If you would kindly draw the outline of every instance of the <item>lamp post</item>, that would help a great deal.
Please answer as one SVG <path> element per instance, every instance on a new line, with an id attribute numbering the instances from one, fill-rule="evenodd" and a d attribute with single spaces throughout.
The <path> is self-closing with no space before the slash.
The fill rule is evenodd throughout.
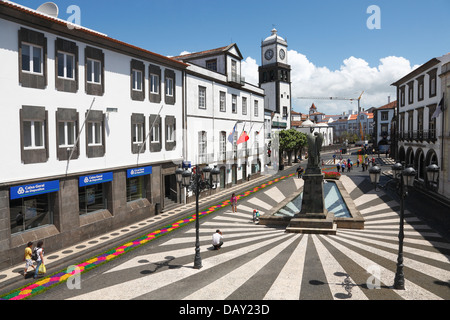
<path id="1" fill-rule="evenodd" d="M 177 181 L 181 181 L 182 185 L 187 188 L 194 192 L 196 199 L 196 238 L 195 249 L 194 268 L 198 269 L 202 268 L 202 263 L 200 255 L 199 227 L 199 196 L 201 191 L 208 188 L 215 189 L 218 181 L 218 176 L 220 173 L 216 166 L 212 170 L 208 165 L 201 170 L 197 165 L 195 168 L 195 174 L 187 170 L 177 170 L 176 173 L 177 177 Z M 212 174 L 212 182 L 209 180 Z"/>
<path id="2" fill-rule="evenodd" d="M 377 167 L 379 166 L 374 166 L 369 169 L 369 173 L 371 181 L 375 184 L 375 191 L 377 191 L 377 185 L 379 182 L 380 177 L 381 173 L 381 168 Z"/>
<path id="3" fill-rule="evenodd" d="M 404 163 L 397 163 L 392 167 L 393 175 L 393 179 L 398 179 L 397 186 L 397 190 L 401 198 L 400 207 L 400 222 L 398 238 L 399 240 L 399 245 L 397 261 L 397 267 L 394 282 L 394 289 L 405 290 L 404 284 L 403 261 L 403 251 L 404 229 L 404 200 L 407 195 L 407 187 L 413 186 L 416 174 L 416 172 L 413 167 L 404 168 Z M 379 181 L 379 177 L 381 173 L 381 169 L 379 170 L 372 170 L 370 177 L 373 184 Z"/>
<path id="4" fill-rule="evenodd" d="M 435 164 L 430 164 L 430 165 L 426 167 L 427 179 L 430 184 L 436 184 L 438 183 L 439 173 L 440 168 Z"/>

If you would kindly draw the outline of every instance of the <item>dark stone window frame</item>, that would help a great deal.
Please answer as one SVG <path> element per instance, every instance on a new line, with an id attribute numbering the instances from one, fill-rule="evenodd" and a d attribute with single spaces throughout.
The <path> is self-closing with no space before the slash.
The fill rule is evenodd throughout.
<path id="1" fill-rule="evenodd" d="M 144 101 L 145 99 L 145 64 L 141 61 L 136 60 L 132 59 L 130 63 L 130 91 L 131 99 L 133 100 L 140 101 Z M 139 90 L 133 89 L 133 70 L 140 71 L 142 75 L 141 80 L 141 90 Z"/>
<path id="2" fill-rule="evenodd" d="M 103 157 L 106 152 L 106 138 L 105 133 L 106 135 L 105 124 L 105 116 L 103 111 L 95 110 L 91 110 L 90 113 L 86 112 L 85 137 L 86 149 L 86 153 L 88 158 L 94 158 Z M 89 122 L 101 122 L 102 126 L 102 145 L 89 145 L 88 133 L 89 127 Z"/>
<path id="3" fill-rule="evenodd" d="M 176 101 L 176 82 L 175 71 L 169 69 L 165 69 L 164 74 L 164 89 L 165 103 L 170 105 L 174 105 Z M 172 87 L 173 85 L 172 92 L 173 92 L 172 96 L 170 96 L 166 94 L 166 83 L 167 85 L 166 79 L 172 79 Z"/>
<path id="4" fill-rule="evenodd" d="M 150 133 L 149 131 L 150 143 L 150 152 L 160 152 L 162 149 L 162 123 L 161 116 L 157 115 L 150 115 L 149 120 L 149 125 Z M 153 130 L 152 126 L 158 126 L 159 140 L 158 142 L 152 142 Z"/>
<path id="5" fill-rule="evenodd" d="M 423 101 L 424 99 L 424 74 L 416 79 L 418 84 L 417 89 L 417 97 L 418 101 Z"/>
<path id="6" fill-rule="evenodd" d="M 135 134 L 135 130 L 134 125 L 139 124 L 141 124 L 143 129 L 143 143 L 144 145 L 142 149 L 141 153 L 144 153 L 146 150 L 146 143 L 145 139 L 146 135 L 145 114 L 141 114 L 133 113 L 131 116 L 131 135 L 130 140 L 131 146 L 131 150 L 133 154 L 138 154 L 141 148 L 142 144 L 134 143 L 133 138 Z"/>
<path id="7" fill-rule="evenodd" d="M 165 119 L 165 150 L 167 151 L 171 151 L 176 149 L 176 118 L 173 116 L 166 116 Z M 173 132 L 174 140 L 172 141 L 168 141 L 168 128 L 169 126 L 173 126 Z"/>
<path id="8" fill-rule="evenodd" d="M 412 81 L 407 84 L 408 88 L 408 104 L 413 104 L 414 102 L 414 81 Z"/>
<path id="9" fill-rule="evenodd" d="M 429 75 L 429 97 L 435 97 L 437 94 L 437 68 L 434 69 L 426 73 Z M 433 95 L 432 91 L 432 82 L 433 78 L 435 81 L 435 91 Z"/>
<path id="10" fill-rule="evenodd" d="M 44 163 L 48 161 L 49 155 L 48 125 L 48 111 L 45 110 L 45 107 L 31 106 L 24 106 L 19 110 L 20 126 L 21 159 L 24 164 Z M 24 121 L 42 121 L 44 124 L 44 148 L 38 149 L 25 149 L 24 144 Z"/>
<path id="11" fill-rule="evenodd" d="M 160 103 L 162 100 L 161 95 L 162 97 L 161 88 L 161 81 L 162 77 L 160 76 L 162 75 L 161 68 L 158 66 L 149 64 L 149 98 L 150 102 L 156 103 Z M 159 79 L 159 91 L 157 94 L 151 92 L 151 74 L 153 74 L 158 75 Z"/>
<path id="12" fill-rule="evenodd" d="M 79 138 L 77 142 L 77 140 L 79 133 L 79 114 L 76 109 L 58 108 L 56 112 L 55 111 L 56 117 L 56 140 L 57 156 L 58 160 L 63 161 L 68 160 L 72 151 L 70 148 L 64 147 L 60 147 L 59 124 L 61 122 L 74 122 L 75 126 L 75 140 L 76 144 L 74 146 L 75 149 L 72 155 L 71 160 L 78 159 L 80 154 L 79 149 L 80 145 L 79 144 Z"/>
<path id="13" fill-rule="evenodd" d="M 44 34 L 39 32 L 24 28 L 21 28 L 18 33 L 19 33 L 18 37 L 19 39 L 18 43 L 19 75 L 19 82 L 23 88 L 24 87 L 39 89 L 45 89 L 48 83 L 47 78 L 47 39 Z M 34 45 L 42 47 L 42 74 L 38 74 L 27 72 L 22 70 L 22 47 L 23 43 Z"/>
<path id="14" fill-rule="evenodd" d="M 75 42 L 74 42 L 59 38 L 55 39 L 55 86 L 57 91 L 76 93 L 79 88 L 79 49 Z M 58 75 L 58 53 L 60 52 L 74 55 L 74 79 L 60 78 Z"/>
<path id="15" fill-rule="evenodd" d="M 405 102 L 406 98 L 405 93 L 405 85 L 404 85 L 400 87 L 399 88 L 399 95 L 400 105 L 401 107 L 405 106 Z"/>
<path id="16" fill-rule="evenodd" d="M 86 94 L 90 95 L 103 96 L 105 89 L 105 60 L 103 50 L 99 49 L 87 46 L 86 45 L 85 52 L 85 88 Z M 100 72 L 101 72 L 100 77 L 101 83 L 99 84 L 88 82 L 87 65 L 89 59 L 100 61 L 101 65 Z"/>

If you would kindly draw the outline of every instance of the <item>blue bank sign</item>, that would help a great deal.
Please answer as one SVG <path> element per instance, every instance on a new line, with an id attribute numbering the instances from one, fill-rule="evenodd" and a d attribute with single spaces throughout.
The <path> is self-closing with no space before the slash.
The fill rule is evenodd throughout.
<path id="1" fill-rule="evenodd" d="M 136 168 L 127 170 L 127 178 L 130 178 L 139 176 L 152 174 L 152 166 L 148 166 L 146 167 Z"/>
<path id="2" fill-rule="evenodd" d="M 54 192 L 59 192 L 59 180 L 54 180 L 56 181 L 43 182 L 32 184 L 19 186 L 10 188 L 10 199 L 12 200 L 17 199 L 44 194 Z"/>
<path id="3" fill-rule="evenodd" d="M 112 181 L 113 179 L 113 174 L 112 172 L 108 172 L 106 173 L 102 173 L 79 177 L 79 187 L 81 187 L 98 184 Z"/>

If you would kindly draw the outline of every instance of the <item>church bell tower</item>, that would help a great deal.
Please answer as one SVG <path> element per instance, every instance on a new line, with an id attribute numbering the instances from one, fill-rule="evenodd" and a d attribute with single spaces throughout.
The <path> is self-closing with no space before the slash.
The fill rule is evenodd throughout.
<path id="1" fill-rule="evenodd" d="M 270 36 L 261 42 L 261 65 L 259 68 L 259 86 L 265 90 L 266 99 L 265 102 L 265 111 L 272 114 L 272 129 L 290 129 L 291 95 L 291 81 L 290 77 L 291 69 L 288 63 L 287 48 L 288 46 L 286 40 L 279 36 L 276 29 L 273 29 Z"/>

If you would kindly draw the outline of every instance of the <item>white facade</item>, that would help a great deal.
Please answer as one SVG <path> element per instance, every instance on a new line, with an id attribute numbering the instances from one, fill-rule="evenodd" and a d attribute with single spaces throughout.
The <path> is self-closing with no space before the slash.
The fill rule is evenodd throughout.
<path id="1" fill-rule="evenodd" d="M 264 138 L 265 134 L 264 121 L 264 90 L 244 82 L 240 74 L 240 68 L 231 70 L 227 67 L 227 73 L 223 73 L 223 69 L 212 70 L 208 69 L 205 62 L 214 60 L 227 59 L 227 66 L 235 65 L 240 66 L 241 55 L 236 45 L 217 49 L 213 55 L 209 50 L 207 57 L 201 57 L 202 53 L 197 53 L 176 57 L 176 58 L 189 64 L 187 69 L 185 81 L 186 107 L 185 122 L 186 154 L 185 158 L 192 166 L 199 165 L 217 166 L 221 172 L 220 181 L 220 189 L 237 183 L 263 171 L 265 162 L 264 157 Z M 239 137 L 245 131 L 249 137 L 248 141 L 237 144 Z M 235 137 L 229 137 L 236 125 Z"/>
<path id="2" fill-rule="evenodd" d="M 441 102 L 444 102 L 443 98 L 445 89 L 441 83 L 442 79 L 439 75 L 446 71 L 441 68 L 450 61 L 450 53 L 446 55 L 432 59 L 404 77 L 393 84 L 397 87 L 398 101 L 398 111 L 399 119 L 398 130 L 399 134 L 398 145 L 398 151 L 399 159 L 409 165 L 413 165 L 417 172 L 417 178 L 418 186 L 422 186 L 428 189 L 428 183 L 426 179 L 426 167 L 431 164 L 434 163 L 443 168 L 448 160 L 443 153 L 443 117 L 445 113 L 437 113 Z M 441 177 L 439 189 L 439 193 L 444 194 L 445 177 Z"/>
<path id="3" fill-rule="evenodd" d="M 333 132 L 334 128 L 331 126 L 329 126 L 325 123 L 314 124 L 312 121 L 308 119 L 309 120 L 304 121 L 301 126 L 297 127 L 296 130 L 305 134 L 313 134 L 317 132 L 322 134 L 324 138 L 322 145 L 322 146 L 326 146 L 333 145 Z M 311 133 L 311 129 L 312 127 L 313 131 Z"/>

